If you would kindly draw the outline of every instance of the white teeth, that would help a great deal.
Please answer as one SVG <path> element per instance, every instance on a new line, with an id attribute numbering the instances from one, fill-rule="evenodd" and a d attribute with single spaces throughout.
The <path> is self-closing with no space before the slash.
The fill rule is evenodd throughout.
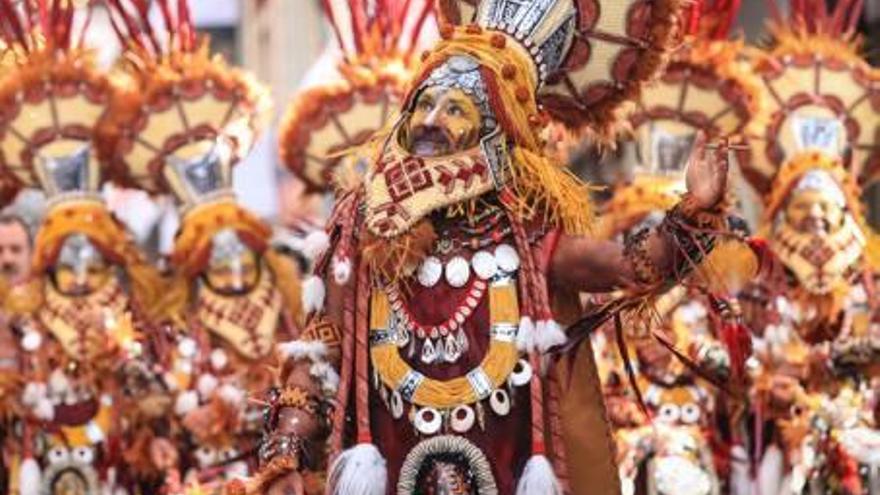
<path id="1" fill-rule="evenodd" d="M 470 266 L 466 260 L 462 257 L 454 257 L 446 264 L 446 280 L 452 287 L 459 288 L 464 287 L 470 278 Z"/>
<path id="2" fill-rule="evenodd" d="M 417 277 L 420 284 L 425 287 L 434 287 L 439 281 L 443 272 L 443 264 L 438 258 L 431 256 L 423 260 L 418 272 Z"/>

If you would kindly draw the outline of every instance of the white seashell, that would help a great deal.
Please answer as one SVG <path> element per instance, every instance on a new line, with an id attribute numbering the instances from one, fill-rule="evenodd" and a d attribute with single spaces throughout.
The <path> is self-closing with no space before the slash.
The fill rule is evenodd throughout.
<path id="1" fill-rule="evenodd" d="M 420 284 L 424 287 L 434 287 L 439 281 L 443 272 L 443 267 L 442 263 L 437 257 L 429 256 L 424 260 L 420 266 L 417 274 L 417 278 Z"/>
<path id="2" fill-rule="evenodd" d="M 509 396 L 505 390 L 501 389 L 495 389 L 490 395 L 489 400 L 490 406 L 495 413 L 499 416 L 505 416 L 509 414 L 511 408 L 511 404 Z"/>
<path id="3" fill-rule="evenodd" d="M 498 270 L 498 265 L 494 256 L 490 253 L 486 251 L 479 251 L 472 257 L 471 262 L 474 272 L 478 277 L 484 280 L 488 280 L 495 276 Z"/>
<path id="4" fill-rule="evenodd" d="M 192 358 L 196 353 L 197 348 L 196 343 L 193 339 L 189 338 L 182 338 L 178 344 L 178 350 L 181 356 L 185 358 Z"/>
<path id="5" fill-rule="evenodd" d="M 212 351 L 210 355 L 210 360 L 212 368 L 217 371 L 223 370 L 228 362 L 228 357 L 226 353 L 223 349 L 218 348 Z"/>
<path id="6" fill-rule="evenodd" d="M 455 257 L 447 262 L 445 271 L 446 279 L 450 286 L 457 288 L 460 288 L 465 286 L 470 278 L 470 265 L 463 257 Z"/>
<path id="7" fill-rule="evenodd" d="M 27 330 L 21 340 L 21 344 L 25 351 L 32 352 L 38 349 L 41 345 L 42 341 L 42 337 L 39 332 L 32 330 Z"/>
<path id="8" fill-rule="evenodd" d="M 214 375 L 208 374 L 203 374 L 198 377 L 196 388 L 202 400 L 206 402 L 219 385 L 219 380 Z"/>
<path id="9" fill-rule="evenodd" d="M 438 356 L 438 352 L 433 343 L 431 339 L 426 339 L 423 344 L 422 348 L 421 357 L 422 362 L 426 364 L 431 364 L 436 360 Z"/>
<path id="10" fill-rule="evenodd" d="M 396 390 L 391 393 L 390 399 L 390 408 L 392 415 L 394 419 L 399 419 L 403 416 L 404 412 L 404 403 L 401 394 Z"/>
<path id="11" fill-rule="evenodd" d="M 464 405 L 459 405 L 452 410 L 450 420 L 450 425 L 453 430 L 458 433 L 467 433 L 473 426 L 476 419 L 476 415 L 474 411 L 470 406 Z"/>
<path id="12" fill-rule="evenodd" d="M 442 417 L 438 410 L 430 407 L 426 407 L 417 412 L 414 419 L 414 425 L 419 432 L 425 435 L 432 435 L 438 432 L 442 425 Z"/>
<path id="13" fill-rule="evenodd" d="M 532 377 L 533 372 L 530 363 L 524 359 L 520 359 L 515 366 L 509 378 L 510 382 L 513 386 L 523 386 L 529 383 Z"/>
<path id="14" fill-rule="evenodd" d="M 498 268 L 507 273 L 512 273 L 517 271 L 520 265 L 520 259 L 516 249 L 508 244 L 499 244 L 495 250 L 495 257 Z"/>

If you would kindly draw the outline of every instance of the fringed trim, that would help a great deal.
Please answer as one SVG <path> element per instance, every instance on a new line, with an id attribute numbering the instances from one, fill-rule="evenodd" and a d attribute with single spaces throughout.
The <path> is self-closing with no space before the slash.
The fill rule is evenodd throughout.
<path id="1" fill-rule="evenodd" d="M 322 391 L 326 397 L 332 397 L 338 390 L 340 378 L 337 372 L 329 363 L 323 362 L 316 362 L 311 366 L 309 371 L 311 376 L 319 382 Z"/>
<path id="2" fill-rule="evenodd" d="M 328 474 L 327 495 L 385 495 L 388 479 L 386 461 L 376 446 L 369 443 L 361 443 L 341 453 L 333 463 Z"/>
<path id="3" fill-rule="evenodd" d="M 308 314 L 318 313 L 324 309 L 326 294 L 326 288 L 323 280 L 319 277 L 314 275 L 309 277 L 303 282 L 302 289 L 302 302 L 304 311 Z"/>
<path id="4" fill-rule="evenodd" d="M 20 495 L 39 495 L 41 492 L 41 481 L 42 475 L 40 467 L 36 460 L 32 456 L 24 459 L 20 466 L 18 475 L 19 477 L 18 482 Z"/>

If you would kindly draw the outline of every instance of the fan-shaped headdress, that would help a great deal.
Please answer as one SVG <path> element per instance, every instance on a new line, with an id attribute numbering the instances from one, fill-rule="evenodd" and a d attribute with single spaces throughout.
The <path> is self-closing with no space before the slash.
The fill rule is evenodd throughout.
<path id="1" fill-rule="evenodd" d="M 151 22 L 149 3 L 137 0 L 111 0 L 109 4 L 114 28 L 125 46 L 124 73 L 135 81 L 135 89 L 115 100 L 109 117 L 99 131 L 102 156 L 114 165 L 116 179 L 154 193 L 171 193 L 177 198 L 184 216 L 171 261 L 189 275 L 199 272 L 208 260 L 212 236 L 223 229 L 232 229 L 255 250 L 264 251 L 272 231 L 265 223 L 236 204 L 232 188 L 232 166 L 250 151 L 258 131 L 260 117 L 268 102 L 265 91 L 246 74 L 229 66 L 218 56 L 210 55 L 206 40 L 199 40 L 192 24 L 187 2 L 179 0 L 175 10 L 168 0 L 155 1 L 163 26 Z"/>
<path id="2" fill-rule="evenodd" d="M 744 176 L 765 199 L 765 219 L 773 220 L 791 191 L 809 171 L 823 170 L 837 182 L 851 211 L 862 224 L 860 187 L 874 180 L 880 168 L 880 136 L 876 131 L 880 125 L 880 88 L 877 75 L 858 52 L 860 44 L 854 29 L 859 13 L 855 1 L 841 1 L 829 12 L 824 1 L 794 2 L 789 18 L 783 18 L 774 3 L 774 17 L 770 27 L 770 39 L 765 49 L 755 54 L 753 71 L 758 76 L 767 95 L 766 108 L 750 123 L 751 161 L 742 164 Z"/>
<path id="3" fill-rule="evenodd" d="M 4 183 L 42 189 L 48 196 L 49 210 L 36 238 L 33 263 L 35 272 L 40 273 L 53 264 L 66 238 L 77 233 L 84 234 L 111 261 L 129 268 L 144 267 L 145 261 L 121 224 L 112 217 L 99 195 L 104 164 L 97 159 L 93 143 L 94 131 L 105 116 L 111 100 L 118 89 L 95 66 L 89 54 L 81 45 L 83 33 L 75 32 L 73 19 L 76 8 L 72 1 L 50 0 L 18 2 L 3 0 L 0 4 L 0 33 L 5 40 L 9 65 L 0 79 L 0 165 Z"/>
<path id="4" fill-rule="evenodd" d="M 324 11 L 332 26 L 338 50 L 327 54 L 314 67 L 330 65 L 330 74 L 323 74 L 319 81 L 300 90 L 290 105 L 281 125 L 279 146 L 284 165 L 303 181 L 310 191 L 326 191 L 333 188 L 337 173 L 352 172 L 356 161 L 362 158 L 358 153 L 342 154 L 367 142 L 377 130 L 384 128 L 394 118 L 407 81 L 411 75 L 416 57 L 415 50 L 424 39 L 430 37 L 428 26 L 433 23 L 433 0 L 382 0 L 371 10 L 367 2 L 352 0 L 323 0 Z"/>
<path id="5" fill-rule="evenodd" d="M 729 38 L 728 31 L 738 10 L 738 3 L 726 0 L 706 1 L 695 3 L 687 17 L 691 25 L 685 43 L 674 53 L 659 80 L 644 90 L 629 118 L 639 161 L 635 168 L 633 183 L 618 189 L 603 210 L 606 234 L 619 232 L 653 211 L 664 211 L 673 205 L 684 190 L 685 168 L 698 133 L 703 132 L 708 142 L 735 139 L 743 134 L 750 119 L 759 112 L 763 99 L 759 81 L 749 73 L 748 64 L 739 57 L 743 43 Z"/>

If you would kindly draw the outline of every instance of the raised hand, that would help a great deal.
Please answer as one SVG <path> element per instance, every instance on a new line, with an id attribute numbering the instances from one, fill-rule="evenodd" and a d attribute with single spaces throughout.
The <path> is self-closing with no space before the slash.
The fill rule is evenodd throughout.
<path id="1" fill-rule="evenodd" d="M 729 150 L 725 143 L 718 146 L 707 146 L 705 133 L 698 133 L 693 150 L 689 159 L 686 172 L 686 186 L 697 206 L 703 209 L 711 209 L 721 202 L 726 194 L 729 168 Z"/>

